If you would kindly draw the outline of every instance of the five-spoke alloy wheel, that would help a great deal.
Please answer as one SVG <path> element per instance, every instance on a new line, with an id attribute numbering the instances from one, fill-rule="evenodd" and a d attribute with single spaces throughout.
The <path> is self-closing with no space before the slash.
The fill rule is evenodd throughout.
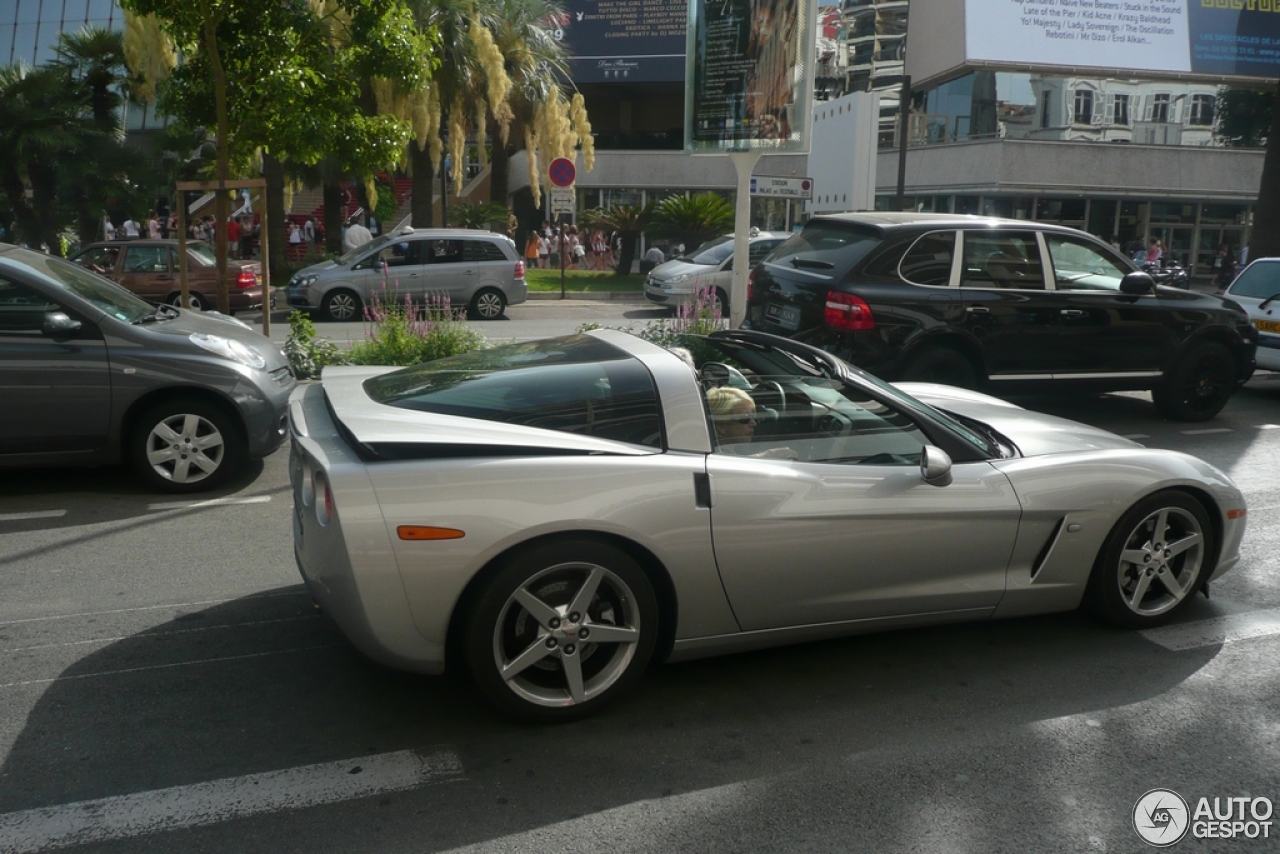
<path id="1" fill-rule="evenodd" d="M 1200 587 L 1212 560 L 1212 529 L 1207 514 L 1199 502 L 1183 492 L 1165 491 L 1151 496 L 1137 503 L 1119 520 L 1102 549 L 1090 580 L 1089 598 L 1094 610 L 1108 621 L 1128 628 L 1145 628 L 1165 622 L 1186 604 Z"/>
<path id="2" fill-rule="evenodd" d="M 526 720 L 559 721 L 577 718 L 617 699 L 640 679 L 653 653 L 658 631 L 658 608 L 652 585 L 643 569 L 622 550 L 601 541 L 584 539 L 538 544 L 506 561 L 479 598 L 466 624 L 464 645 L 468 669 L 482 693 L 502 710 Z"/>

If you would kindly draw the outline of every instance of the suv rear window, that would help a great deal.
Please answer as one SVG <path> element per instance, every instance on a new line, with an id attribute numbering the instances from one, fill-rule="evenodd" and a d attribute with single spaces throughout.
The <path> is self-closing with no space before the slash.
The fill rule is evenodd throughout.
<path id="1" fill-rule="evenodd" d="M 811 222 L 797 234 L 788 239 L 768 257 L 767 263 L 839 276 L 849 270 L 881 242 L 882 238 L 877 230 L 860 224 L 828 221 Z"/>
<path id="2" fill-rule="evenodd" d="M 375 377 L 364 382 L 365 391 L 375 402 L 399 408 L 466 417 L 585 435 L 657 448 L 662 448 L 661 423 L 657 394 L 651 377 L 642 364 L 615 347 L 590 336 L 579 335 L 567 338 L 512 344 L 446 358 Z"/>

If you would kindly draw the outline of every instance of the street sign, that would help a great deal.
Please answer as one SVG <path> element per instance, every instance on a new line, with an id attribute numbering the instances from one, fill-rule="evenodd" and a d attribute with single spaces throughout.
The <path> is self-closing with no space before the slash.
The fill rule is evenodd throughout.
<path id="1" fill-rule="evenodd" d="M 573 188 L 548 188 L 548 202 L 551 215 L 572 214 L 574 210 L 575 200 L 575 192 Z"/>
<path id="2" fill-rule="evenodd" d="M 548 169 L 548 176 L 552 185 L 559 188 L 571 187 L 576 179 L 576 168 L 573 161 L 567 158 L 562 157 L 551 160 Z"/>
<path id="3" fill-rule="evenodd" d="M 813 182 L 812 178 L 779 178 L 764 176 L 751 177 L 750 195 L 754 195 L 806 199 L 812 199 Z"/>

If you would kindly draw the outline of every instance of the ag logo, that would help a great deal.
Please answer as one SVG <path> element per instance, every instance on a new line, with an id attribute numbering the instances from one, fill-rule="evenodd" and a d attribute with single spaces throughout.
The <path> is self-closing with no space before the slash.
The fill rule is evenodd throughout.
<path id="1" fill-rule="evenodd" d="M 1189 827 L 1189 810 L 1186 802 L 1178 793 L 1165 789 L 1153 789 L 1142 796 L 1135 805 L 1133 811 L 1133 822 L 1135 830 L 1144 841 L 1155 847 L 1165 847 L 1177 844 L 1186 834 Z"/>

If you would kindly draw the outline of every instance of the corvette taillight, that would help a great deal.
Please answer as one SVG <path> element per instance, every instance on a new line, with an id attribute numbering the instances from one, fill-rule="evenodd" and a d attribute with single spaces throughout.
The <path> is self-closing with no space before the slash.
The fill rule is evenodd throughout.
<path id="1" fill-rule="evenodd" d="M 827 326 L 838 331 L 864 331 L 874 329 L 875 321 L 870 308 L 866 302 L 856 295 L 830 290 L 825 298 L 824 321 Z"/>
<path id="2" fill-rule="evenodd" d="M 315 509 L 317 520 L 322 526 L 326 526 L 335 515 L 336 509 L 334 498 L 326 476 L 322 470 L 316 469 L 313 475 L 313 488 L 315 499 Z"/>

